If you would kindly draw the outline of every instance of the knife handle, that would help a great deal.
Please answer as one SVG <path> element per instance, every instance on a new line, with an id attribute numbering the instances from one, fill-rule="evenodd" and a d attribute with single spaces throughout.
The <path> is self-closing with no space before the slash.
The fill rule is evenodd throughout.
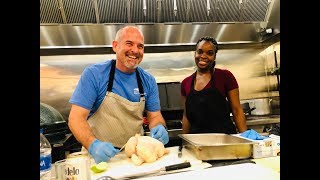
<path id="1" fill-rule="evenodd" d="M 191 167 L 191 166 L 190 162 L 183 162 L 185 163 L 181 163 L 167 166 L 164 167 L 166 172 L 167 171 L 168 171 L 180 169 Z"/>

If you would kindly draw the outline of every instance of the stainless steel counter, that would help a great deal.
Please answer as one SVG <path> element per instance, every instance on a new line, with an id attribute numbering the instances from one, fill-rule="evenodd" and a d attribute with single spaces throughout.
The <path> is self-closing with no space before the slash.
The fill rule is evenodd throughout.
<path id="1" fill-rule="evenodd" d="M 267 115 L 263 116 L 250 116 L 246 117 L 247 121 L 246 121 L 248 128 L 256 130 L 258 133 L 262 133 L 264 132 L 266 128 L 270 128 L 273 124 L 279 124 L 280 122 L 280 115 Z"/>
<path id="2" fill-rule="evenodd" d="M 246 117 L 246 122 L 247 126 L 260 126 L 267 125 L 276 124 L 280 123 L 280 115 L 267 115 L 263 116 L 250 116 Z M 177 137 L 177 135 L 182 133 L 182 129 L 168 129 L 169 137 Z M 150 132 L 147 132 L 147 136 L 148 134 Z"/>
<path id="3" fill-rule="evenodd" d="M 248 126 L 253 125 L 260 125 L 271 124 L 275 124 L 280 123 L 280 117 L 266 117 L 262 118 L 252 119 L 247 119 L 246 123 L 247 123 Z"/>
<path id="4" fill-rule="evenodd" d="M 276 124 L 280 123 L 280 115 L 260 115 L 256 116 L 252 115 L 253 116 L 247 116 L 246 119 L 246 123 L 248 127 L 249 128 L 253 129 L 260 133 L 263 133 L 264 128 L 267 127 L 271 126 L 272 124 Z M 172 129 L 169 129 L 168 132 L 169 138 L 174 139 L 181 139 L 179 138 L 178 138 L 178 134 L 182 134 L 182 129 L 180 128 L 176 128 Z M 150 132 L 145 132 L 147 136 L 148 134 L 149 136 Z"/>

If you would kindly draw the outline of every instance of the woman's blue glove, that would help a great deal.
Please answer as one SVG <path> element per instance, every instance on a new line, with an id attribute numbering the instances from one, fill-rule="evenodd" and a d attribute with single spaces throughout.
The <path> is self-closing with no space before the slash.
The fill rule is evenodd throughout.
<path id="1" fill-rule="evenodd" d="M 256 140 L 262 140 L 270 137 L 262 136 L 254 130 L 250 129 L 246 131 L 242 133 L 241 132 L 241 136 L 249 139 Z"/>
<path id="2" fill-rule="evenodd" d="M 115 156 L 119 151 L 118 149 L 114 148 L 114 147 L 111 143 L 107 142 L 101 142 L 100 140 L 96 139 L 89 147 L 89 151 L 90 155 L 94 158 L 95 162 L 98 163 L 105 161 L 108 161 L 110 158 Z"/>
<path id="3" fill-rule="evenodd" d="M 164 126 L 161 124 L 160 124 L 156 126 L 150 130 L 150 136 L 162 142 L 164 145 L 168 143 L 169 142 L 169 138 L 168 133 Z"/>

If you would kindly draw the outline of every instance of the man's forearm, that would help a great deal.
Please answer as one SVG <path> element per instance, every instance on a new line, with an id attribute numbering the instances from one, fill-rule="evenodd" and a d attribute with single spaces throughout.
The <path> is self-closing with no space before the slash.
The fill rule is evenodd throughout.
<path id="1" fill-rule="evenodd" d="M 149 122 L 149 129 L 151 129 L 159 124 L 161 124 L 165 126 L 166 128 L 166 124 L 164 119 L 163 116 L 162 116 L 160 111 L 156 111 L 158 112 L 148 112 L 147 114 L 147 118 Z"/>
<path id="2" fill-rule="evenodd" d="M 91 132 L 89 124 L 85 121 L 87 120 L 78 120 L 78 121 L 73 119 L 69 119 L 69 123 L 68 124 L 70 129 L 72 133 L 79 142 L 87 149 L 88 149 L 91 143 L 96 139 L 92 132 Z"/>

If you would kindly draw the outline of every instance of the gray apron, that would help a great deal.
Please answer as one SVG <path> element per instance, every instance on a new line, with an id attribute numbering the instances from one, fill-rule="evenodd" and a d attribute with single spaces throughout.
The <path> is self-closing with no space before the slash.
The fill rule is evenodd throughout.
<path id="1" fill-rule="evenodd" d="M 133 136 L 137 133 L 144 134 L 142 123 L 143 123 L 143 113 L 145 106 L 145 100 L 144 93 L 140 76 L 138 71 L 136 69 L 136 73 L 140 96 L 140 102 L 132 102 L 112 92 L 112 89 L 115 71 L 115 60 L 112 60 L 112 66 L 110 72 L 107 92 L 100 106 L 97 110 L 88 120 L 92 132 L 98 140 L 109 142 L 113 144 L 113 146 L 120 148 L 127 142 L 129 138 Z"/>

